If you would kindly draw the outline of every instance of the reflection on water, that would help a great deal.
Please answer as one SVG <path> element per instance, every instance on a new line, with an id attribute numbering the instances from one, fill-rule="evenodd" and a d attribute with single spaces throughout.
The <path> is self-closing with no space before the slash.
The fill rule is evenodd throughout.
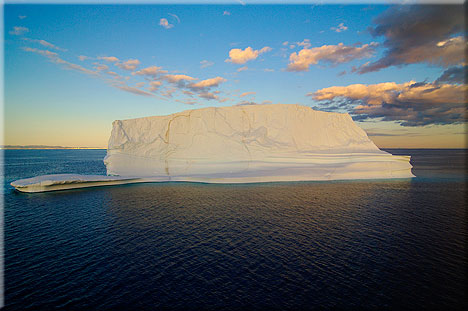
<path id="1" fill-rule="evenodd" d="M 6 304 L 10 310 L 91 309 L 152 309 L 160 307 L 175 309 L 257 309 L 274 308 L 290 310 L 319 307 L 328 308 L 410 308 L 461 307 L 467 297 L 465 293 L 466 270 L 465 243 L 467 235 L 465 211 L 465 176 L 459 172 L 465 161 L 449 152 L 437 151 L 433 156 L 405 150 L 401 153 L 413 155 L 415 174 L 422 177 L 406 180 L 274 183 L 243 185 L 218 185 L 186 183 L 141 184 L 37 194 L 15 193 L 8 184 L 12 180 L 25 177 L 20 165 L 6 166 L 5 187 Z M 63 154 L 46 153 L 50 170 L 67 166 L 66 174 L 88 166 L 92 172 L 100 172 L 103 151 L 85 152 L 82 157 L 72 149 L 64 161 Z M 6 154 L 7 163 L 30 163 L 22 168 L 34 176 L 39 171 L 47 171 L 43 164 L 37 166 L 22 152 Z"/>

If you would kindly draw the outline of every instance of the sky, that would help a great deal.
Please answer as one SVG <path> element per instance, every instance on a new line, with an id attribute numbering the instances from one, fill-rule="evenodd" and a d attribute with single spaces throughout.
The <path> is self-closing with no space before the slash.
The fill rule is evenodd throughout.
<path id="1" fill-rule="evenodd" d="M 225 5 L 160 5 L 150 4 L 128 5 L 42 5 L 8 4 L 4 6 L 4 145 L 38 145 L 106 148 L 114 120 L 169 114 L 186 110 L 215 106 L 278 104 L 298 104 L 325 111 L 348 113 L 380 148 L 466 148 L 465 49 L 463 10 L 462 6 L 436 5 L 374 5 L 370 4 L 336 5 L 313 3 L 297 5 L 256 5 L 241 1 Z"/>

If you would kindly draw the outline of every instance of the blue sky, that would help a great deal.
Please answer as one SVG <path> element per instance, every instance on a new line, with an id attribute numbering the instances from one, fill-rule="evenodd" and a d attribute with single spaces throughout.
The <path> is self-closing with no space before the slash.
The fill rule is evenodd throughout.
<path id="1" fill-rule="evenodd" d="M 350 112 L 380 147 L 463 147 L 465 131 L 460 115 L 460 98 L 449 98 L 447 106 L 440 99 L 464 90 L 465 85 L 451 81 L 434 82 L 450 68 L 459 69 L 463 64 L 451 60 L 458 58 L 460 33 L 441 32 L 432 45 L 438 47 L 439 59 L 418 55 L 417 45 L 410 56 L 406 53 L 403 60 L 394 61 L 395 42 L 405 44 L 403 39 L 390 37 L 385 17 L 394 7 L 383 5 L 311 5 L 18 5 L 6 5 L 4 14 L 5 24 L 5 144 L 18 145 L 44 144 L 49 145 L 106 147 L 113 120 L 165 114 L 204 107 L 270 103 L 299 104 L 330 111 Z M 375 99 L 351 94 L 357 83 L 377 92 L 373 86 L 386 82 L 395 84 Z M 388 92 L 399 92 L 398 103 L 388 109 Z M 379 69 L 361 73 L 362 68 L 371 68 L 376 61 Z M 150 75 L 144 69 L 158 67 L 156 74 Z M 378 19 L 387 32 L 378 34 Z M 432 98 L 422 95 L 435 89 Z M 427 113 L 420 110 L 421 103 L 427 106 Z M 411 117 L 400 115 L 406 109 Z M 426 48 L 429 40 L 419 43 Z M 414 13 L 403 11 L 402 15 Z M 331 87 L 345 87 L 340 90 Z"/>

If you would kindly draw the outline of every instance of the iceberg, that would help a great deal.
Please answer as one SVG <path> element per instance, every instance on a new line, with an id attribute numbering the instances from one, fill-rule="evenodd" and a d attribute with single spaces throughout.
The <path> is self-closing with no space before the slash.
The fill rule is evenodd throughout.
<path id="1" fill-rule="evenodd" d="M 391 178 L 403 178 L 414 177 L 411 172 L 410 156 L 394 156 L 381 150 L 370 140 L 365 132 L 355 124 L 349 114 L 316 111 L 309 107 L 299 105 L 271 104 L 195 109 L 169 115 L 114 121 L 105 161 L 108 175 L 150 177 L 157 177 L 174 181 L 192 181 L 222 183 L 244 183 L 249 182 Z"/>
<path id="2" fill-rule="evenodd" d="M 44 191 L 102 185 L 141 182 L 182 181 L 217 183 L 241 183 L 291 181 L 312 181 L 358 179 L 412 178 L 410 156 L 395 156 L 381 150 L 369 139 L 365 131 L 355 124 L 349 114 L 317 111 L 309 107 L 298 105 L 272 104 L 205 108 L 185 111 L 168 115 L 114 121 L 106 156 L 104 160 L 108 176 L 84 175 L 49 175 L 13 182 L 12 186 L 21 191 Z"/>

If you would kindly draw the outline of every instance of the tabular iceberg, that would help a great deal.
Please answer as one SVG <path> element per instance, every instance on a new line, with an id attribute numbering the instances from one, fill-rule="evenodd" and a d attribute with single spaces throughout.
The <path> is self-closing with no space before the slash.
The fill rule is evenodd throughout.
<path id="1" fill-rule="evenodd" d="M 352 120 L 348 114 L 316 111 L 306 106 L 275 104 L 206 108 L 186 111 L 169 115 L 114 121 L 105 161 L 108 176 L 63 174 L 39 176 L 15 181 L 10 184 L 18 190 L 25 192 L 38 192 L 129 183 L 171 181 L 188 181 L 218 183 L 240 183 L 263 182 L 395 178 L 412 178 L 410 156 L 395 156 L 380 150 Z"/>
<path id="2" fill-rule="evenodd" d="M 108 175 L 137 176 L 162 180 L 222 183 L 355 179 L 394 178 L 404 178 L 413 177 L 409 156 L 394 156 L 381 150 L 368 138 L 366 133 L 354 123 L 348 114 L 316 111 L 308 107 L 298 105 L 272 104 L 195 109 L 169 115 L 114 121 L 105 161 Z"/>

